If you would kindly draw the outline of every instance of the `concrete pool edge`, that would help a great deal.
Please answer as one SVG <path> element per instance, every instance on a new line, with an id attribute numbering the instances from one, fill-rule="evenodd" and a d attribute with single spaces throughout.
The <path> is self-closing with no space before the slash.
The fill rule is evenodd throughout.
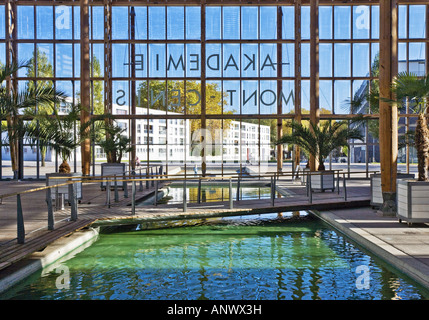
<path id="1" fill-rule="evenodd" d="M 23 280 L 35 273 L 42 270 L 50 265 L 67 256 L 76 252 L 79 248 L 82 250 L 93 243 L 98 238 L 99 232 L 99 228 L 90 228 L 77 231 L 68 236 L 60 238 L 50 244 L 43 250 L 39 252 L 35 252 L 25 259 L 11 266 L 0 273 L 0 293 L 2 293 L 16 285 Z"/>
<path id="2" fill-rule="evenodd" d="M 394 246 L 348 221 L 332 212 L 328 211 L 323 212 L 312 210 L 310 212 L 355 242 L 412 279 L 429 291 L 429 266 L 423 263 L 416 258 L 398 249 Z"/>

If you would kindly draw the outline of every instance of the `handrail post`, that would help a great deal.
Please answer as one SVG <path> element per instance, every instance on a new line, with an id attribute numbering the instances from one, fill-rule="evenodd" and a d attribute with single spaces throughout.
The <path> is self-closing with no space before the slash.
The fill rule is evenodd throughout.
<path id="1" fill-rule="evenodd" d="M 21 197 L 19 193 L 17 196 L 17 240 L 18 244 L 24 244 L 25 240 L 25 233 L 24 220 L 23 215 L 21 201 Z"/>
<path id="2" fill-rule="evenodd" d="M 119 201 L 119 195 L 118 191 L 117 178 L 116 173 L 114 176 L 114 201 L 117 202 Z"/>
<path id="3" fill-rule="evenodd" d="M 48 230 L 54 230 L 54 216 L 52 204 L 52 192 L 51 188 L 47 188 L 46 191 L 46 199 L 48 210 Z"/>
<path id="4" fill-rule="evenodd" d="M 309 196 L 309 202 L 312 203 L 312 193 L 311 174 L 312 176 L 311 172 L 308 172 L 309 178 L 308 188 Z"/>
<path id="5" fill-rule="evenodd" d="M 157 201 L 158 185 L 158 181 L 156 178 L 155 183 L 155 194 L 154 201 L 154 205 L 157 206 Z"/>
<path id="6" fill-rule="evenodd" d="M 275 187 L 275 177 L 273 176 L 270 177 L 271 181 L 271 185 L 270 183 L 271 189 L 271 205 L 274 206 L 274 203 L 275 199 L 274 201 Z"/>
<path id="7" fill-rule="evenodd" d="M 345 173 L 343 173 L 343 180 L 344 196 L 344 201 L 347 201 L 347 195 L 346 182 Z"/>
<path id="8" fill-rule="evenodd" d="M 134 215 L 135 215 L 135 208 L 136 192 L 136 183 L 134 179 L 132 182 L 132 198 L 131 207 L 132 211 L 131 214 Z"/>
<path id="9" fill-rule="evenodd" d="M 153 178 L 154 180 L 153 173 L 153 167 L 151 167 L 151 173 L 150 173 L 152 178 L 152 182 L 151 183 L 152 187 L 154 187 L 154 182 Z"/>
<path id="10" fill-rule="evenodd" d="M 237 180 L 237 186 L 236 197 L 236 201 L 239 201 L 240 199 L 240 181 L 241 183 L 240 175 Z"/>
<path id="11" fill-rule="evenodd" d="M 77 219 L 78 214 L 77 210 L 77 206 L 76 193 L 74 189 L 74 184 L 69 184 L 68 187 L 69 195 L 69 199 L 71 206 L 71 221 L 76 221 Z"/>
<path id="12" fill-rule="evenodd" d="M 232 209 L 233 209 L 233 204 L 232 189 L 232 178 L 230 178 L 229 181 L 229 208 Z"/>
<path id="13" fill-rule="evenodd" d="M 200 204 L 201 202 L 201 185 L 202 183 L 201 178 L 199 178 L 198 183 L 198 188 L 197 203 Z"/>
<path id="14" fill-rule="evenodd" d="M 337 174 L 337 193 L 340 194 L 340 171 L 338 171 Z"/>
<path id="15" fill-rule="evenodd" d="M 109 209 L 111 204 L 110 201 L 110 182 L 111 184 L 110 180 L 107 180 L 106 183 L 106 205 L 107 205 Z"/>
<path id="16" fill-rule="evenodd" d="M 123 182 L 124 194 L 124 198 L 128 198 L 129 197 L 128 192 L 128 187 L 127 182 L 125 179 Z"/>
<path id="17" fill-rule="evenodd" d="M 142 179 L 141 168 L 139 170 L 139 176 L 140 180 L 139 185 L 139 191 L 142 192 L 143 190 L 143 181 L 140 179 Z"/>
<path id="18" fill-rule="evenodd" d="M 183 212 L 187 212 L 187 192 L 186 179 L 185 177 L 183 184 Z"/>
<path id="19" fill-rule="evenodd" d="M 146 168 L 146 184 L 145 182 L 146 186 L 146 189 L 149 189 L 149 179 L 148 181 L 149 177 L 149 170 L 150 169 Z"/>

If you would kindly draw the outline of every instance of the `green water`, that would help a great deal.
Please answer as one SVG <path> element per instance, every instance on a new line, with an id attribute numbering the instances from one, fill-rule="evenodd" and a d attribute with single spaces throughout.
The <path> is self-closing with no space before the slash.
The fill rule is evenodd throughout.
<path id="1" fill-rule="evenodd" d="M 184 300 L 207 299 L 262 299 L 266 300 L 291 299 L 313 300 L 318 299 L 383 299 L 424 299 L 428 297 L 425 292 L 396 272 L 385 267 L 318 220 L 307 217 L 303 219 L 279 219 L 276 214 L 243 218 L 214 220 L 198 226 L 152 230 L 132 231 L 102 234 L 95 243 L 69 260 L 63 262 L 59 268 L 39 273 L 0 297 L 2 299 L 174 299 Z M 69 288 L 58 288 L 58 281 L 62 275 L 68 275 L 69 282 L 59 282 L 69 284 Z M 362 282 L 359 277 L 362 273 L 362 268 L 367 269 L 369 277 Z"/>

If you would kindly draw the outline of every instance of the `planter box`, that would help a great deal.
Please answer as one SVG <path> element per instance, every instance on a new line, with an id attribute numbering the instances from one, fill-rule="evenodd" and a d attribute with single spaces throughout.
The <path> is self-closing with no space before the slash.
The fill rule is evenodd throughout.
<path id="1" fill-rule="evenodd" d="M 116 174 L 118 179 L 120 179 L 124 178 L 124 173 L 126 169 L 126 164 L 124 163 L 102 163 L 101 166 L 101 176 L 107 176 L 114 175 Z M 118 187 L 124 189 L 125 185 L 125 182 L 118 182 Z M 103 181 L 102 183 L 101 181 L 101 189 L 105 191 L 106 185 L 107 183 Z M 111 186 L 111 188 L 114 188 L 114 185 L 112 181 Z"/>
<path id="2" fill-rule="evenodd" d="M 410 226 L 413 222 L 420 223 L 429 222 L 429 181 L 405 180 L 397 180 L 397 216 L 400 223 L 404 219 Z"/>
<path id="3" fill-rule="evenodd" d="M 68 181 L 73 180 L 77 180 L 77 181 L 81 180 L 82 173 L 49 173 L 47 174 L 46 175 L 46 185 L 54 185 L 66 183 Z M 55 199 L 56 193 L 60 194 L 64 194 L 64 200 L 67 201 L 69 200 L 68 195 L 69 190 L 68 192 L 69 185 L 64 185 L 66 186 L 61 186 L 57 188 L 52 188 L 51 195 L 52 199 Z M 79 183 L 75 183 L 76 187 L 77 197 L 78 201 L 82 199 L 82 184 L 80 181 Z M 79 178 L 62 179 L 64 178 L 62 177 L 74 177 L 72 176 L 79 177 Z M 56 180 L 55 177 L 59 177 Z"/>
<path id="4" fill-rule="evenodd" d="M 311 175 L 311 187 L 312 191 L 318 190 L 319 191 L 324 192 L 325 190 L 329 190 L 334 191 L 335 189 L 335 177 L 334 173 L 336 172 L 329 170 L 325 170 L 322 175 L 321 173 L 322 171 L 317 171 L 318 174 Z"/>
<path id="5" fill-rule="evenodd" d="M 371 197 L 370 204 L 372 207 L 376 207 L 378 208 L 382 206 L 383 202 L 382 192 L 381 185 L 381 174 L 372 174 L 370 177 L 370 183 Z M 414 174 L 409 174 L 397 173 L 397 180 L 400 179 L 414 179 Z"/>

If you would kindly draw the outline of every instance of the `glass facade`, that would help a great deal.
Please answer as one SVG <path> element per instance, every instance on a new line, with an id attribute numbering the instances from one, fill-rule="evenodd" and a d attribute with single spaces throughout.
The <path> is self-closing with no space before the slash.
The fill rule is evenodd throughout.
<path id="1" fill-rule="evenodd" d="M 179 166 L 193 170 L 195 164 L 201 169 L 203 161 L 207 166 L 207 173 L 232 173 L 247 166 L 260 173 L 277 170 L 278 158 L 282 159 L 283 171 L 292 171 L 293 151 L 285 147 L 280 154 L 273 142 L 287 129 L 285 124 L 296 119 L 308 120 L 312 109 L 312 82 L 317 81 L 318 95 L 317 103 L 323 122 L 349 118 L 352 113 L 375 114 L 362 127 L 365 137 L 363 141 L 352 141 L 350 150 L 340 150 L 329 158 L 329 166 L 355 171 L 379 170 L 379 156 L 377 111 L 367 103 L 352 111 L 349 102 L 368 91 L 370 87 L 377 84 L 379 47 L 379 7 L 376 2 L 349 4 L 331 2 L 318 5 L 317 66 L 312 65 L 314 33 L 310 5 L 305 0 L 299 5 L 287 0 L 281 3 L 260 5 L 232 1 L 226 6 L 217 0 L 201 6 L 196 0 L 190 4 L 154 2 L 102 1 L 92 0 L 89 4 L 90 105 L 92 114 L 102 114 L 107 110 L 116 116 L 116 121 L 132 139 L 136 156 L 143 166 L 152 163 L 164 163 L 167 172 Z M 7 46 L 17 48 L 12 57 L 30 62 L 30 68 L 19 70 L 17 77 L 19 88 L 49 81 L 68 95 L 71 103 L 81 101 L 82 27 L 80 1 L 34 1 L 4 1 L 0 6 L 0 65 L 7 63 Z M 427 5 L 398 3 L 398 71 L 412 71 L 422 76 L 426 73 L 427 36 L 426 31 Z M 58 157 L 49 150 L 42 155 L 37 145 L 24 145 L 24 178 L 44 178 L 44 170 L 52 173 L 52 167 L 58 168 Z M 99 164 L 105 161 L 104 151 L 92 142 L 91 174 L 99 174 Z M 10 178 L 8 148 L 3 141 L 1 157 L 1 179 Z M 413 127 L 416 120 L 404 111 L 399 124 L 400 134 Z M 413 164 L 415 149 L 400 149 L 398 163 Z M 73 154 L 71 165 L 75 171 L 80 172 L 80 149 Z M 12 20 L 17 29 L 10 35 L 6 32 Z M 16 14 L 11 18 L 9 5 Z M 124 158 L 131 162 L 131 153 Z"/>

